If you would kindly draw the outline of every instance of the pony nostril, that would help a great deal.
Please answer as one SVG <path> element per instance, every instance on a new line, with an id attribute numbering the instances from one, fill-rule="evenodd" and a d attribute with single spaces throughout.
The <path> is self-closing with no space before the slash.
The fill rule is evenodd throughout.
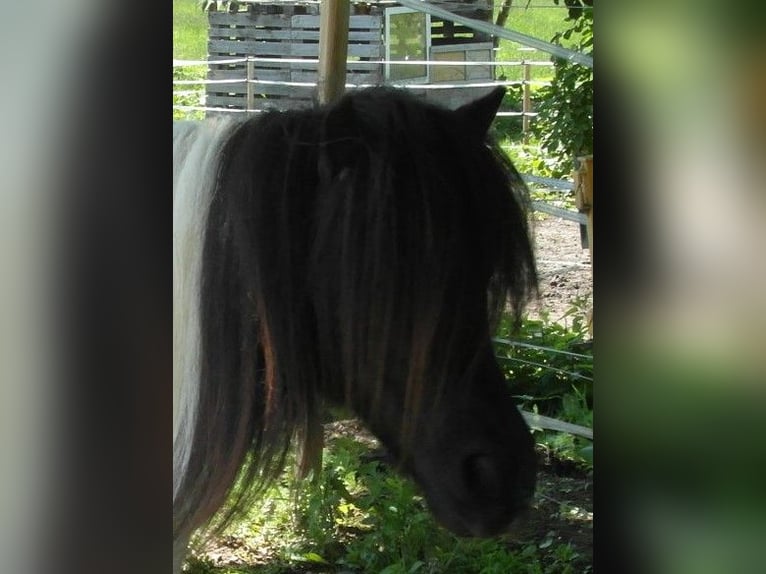
<path id="1" fill-rule="evenodd" d="M 492 496 L 496 495 L 500 492 L 501 486 L 501 478 L 499 470 L 491 457 L 485 454 L 474 454 L 466 457 L 462 463 L 462 474 L 465 487 L 472 492 Z"/>

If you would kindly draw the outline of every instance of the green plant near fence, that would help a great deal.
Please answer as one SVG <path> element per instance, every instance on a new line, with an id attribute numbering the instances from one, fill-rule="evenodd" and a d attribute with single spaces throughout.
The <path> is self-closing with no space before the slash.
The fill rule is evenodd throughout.
<path id="1" fill-rule="evenodd" d="M 178 106 L 199 107 L 203 104 L 202 84 L 194 83 L 196 84 L 186 84 L 174 86 L 173 95 L 173 105 Z M 196 66 L 179 66 L 173 68 L 173 80 L 193 81 L 197 81 L 205 77 L 205 71 L 206 69 L 204 65 Z M 204 112 L 200 110 L 191 110 L 179 109 L 173 108 L 173 120 L 186 119 L 202 119 L 204 116 Z"/>
<path id="2" fill-rule="evenodd" d="M 551 417 L 570 423 L 593 428 L 593 360 L 592 343 L 589 339 L 586 323 L 585 299 L 574 302 L 564 316 L 552 321 L 544 315 L 541 319 L 526 319 L 518 331 L 513 331 L 509 321 L 503 321 L 498 329 L 494 345 L 496 356 L 509 383 L 511 392 L 516 396 L 524 410 Z M 581 464 L 586 468 L 592 468 L 592 441 L 565 433 L 543 431 L 538 433 L 537 442 L 543 444 L 559 457 Z"/>
<path id="3" fill-rule="evenodd" d="M 191 557 L 189 574 L 280 574 L 308 571 L 318 573 L 339 572 L 401 574 L 456 572 L 465 574 L 583 572 L 581 559 L 567 543 L 521 542 L 513 549 L 500 539 L 479 540 L 458 538 L 436 524 L 415 484 L 366 456 L 370 448 L 348 436 L 331 439 L 325 448 L 321 473 L 310 481 L 298 482 L 288 472 L 296 459 L 291 451 L 285 474 L 252 508 L 246 518 L 230 529 L 228 536 L 238 545 L 256 548 L 270 557 L 260 566 L 218 568 L 203 556 Z M 581 323 L 582 307 L 573 305 L 567 325 L 542 321 L 524 321 L 519 332 L 512 333 L 509 321 L 504 321 L 497 332 L 498 340 L 513 335 L 515 341 L 529 346 L 516 346 L 497 341 L 494 348 L 510 381 L 509 390 L 520 397 L 525 408 L 579 424 L 592 426 L 592 355 Z M 588 468 L 592 468 L 592 449 L 589 462 L 581 450 L 592 446 L 591 442 L 561 433 L 536 433 L 536 440 L 546 445 L 550 450 Z"/>
<path id="4" fill-rule="evenodd" d="M 551 85 L 541 88 L 537 93 L 536 110 L 540 113 L 531 127 L 546 155 L 559 159 L 551 172 L 554 177 L 569 177 L 575 168 L 575 158 L 593 153 L 593 69 L 585 66 L 554 57 L 555 74 Z M 565 30 L 556 34 L 551 41 L 589 55 L 593 56 L 593 8 L 587 6 L 569 15 L 570 26 Z"/>
<path id="5" fill-rule="evenodd" d="M 436 524 L 413 482 L 374 462 L 360 462 L 367 449 L 352 439 L 340 438 L 325 449 L 322 473 L 313 481 L 300 485 L 287 475 L 272 488 L 244 521 L 232 530 L 227 539 L 237 541 L 235 545 L 267 550 L 271 556 L 267 564 L 240 567 L 217 567 L 205 556 L 191 557 L 187 574 L 293 574 L 297 572 L 332 573 L 336 572 L 398 574 L 457 572 L 468 574 L 575 572 L 578 558 L 565 543 L 544 547 L 532 540 L 513 549 L 501 539 L 472 539 L 458 538 Z M 558 570 L 563 555 L 569 558 L 570 569 Z"/>

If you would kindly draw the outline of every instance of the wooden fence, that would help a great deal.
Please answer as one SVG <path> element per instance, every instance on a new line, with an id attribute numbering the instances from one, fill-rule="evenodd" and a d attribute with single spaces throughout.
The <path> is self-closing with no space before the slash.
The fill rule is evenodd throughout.
<path id="1" fill-rule="evenodd" d="M 246 109 L 290 109 L 309 106 L 314 95 L 317 75 L 319 40 L 319 15 L 261 14 L 252 12 L 234 13 L 209 13 L 210 26 L 208 50 L 208 80 L 227 80 L 232 83 L 208 84 L 206 95 L 206 106 L 211 107 Z M 355 62 L 348 64 L 347 81 L 354 83 L 382 83 L 381 61 L 383 53 L 383 46 L 380 34 L 382 15 L 352 15 L 350 19 L 348 57 Z M 245 56 L 273 59 L 232 64 L 215 62 Z"/>
<path id="2" fill-rule="evenodd" d="M 316 96 L 316 89 L 319 49 L 319 5 L 250 3 L 238 12 L 209 12 L 208 71 L 206 93 L 206 107 L 239 110 L 291 109 L 309 107 Z M 435 61 L 454 61 L 456 65 L 433 67 L 434 78 L 428 84 L 456 84 L 480 80 L 490 81 L 495 77 L 492 65 L 467 67 L 458 62 L 484 61 L 489 62 L 493 59 L 492 42 L 486 35 L 459 24 L 432 17 L 430 27 L 432 56 Z M 353 85 L 378 85 L 386 83 L 385 51 L 385 5 L 354 4 L 349 21 L 347 83 Z M 425 98 L 454 108 L 481 93 L 482 89 L 474 90 L 471 95 L 458 88 L 430 90 L 424 88 L 415 90 Z M 245 57 L 254 58 L 247 62 L 230 63 L 226 60 Z"/>

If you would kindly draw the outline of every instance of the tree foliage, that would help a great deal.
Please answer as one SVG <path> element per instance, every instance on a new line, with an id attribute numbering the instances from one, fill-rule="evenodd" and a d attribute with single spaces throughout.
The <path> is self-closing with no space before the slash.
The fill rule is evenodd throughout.
<path id="1" fill-rule="evenodd" d="M 553 175 L 557 177 L 568 176 L 573 170 L 575 157 L 593 153 L 593 69 L 553 56 L 555 74 L 551 84 L 538 91 L 538 116 L 532 127 L 544 151 L 557 159 Z M 569 9 L 566 21 L 571 24 L 567 29 L 556 34 L 551 42 L 588 55 L 593 55 L 593 17 L 592 0 L 564 0 Z M 553 1 L 559 5 L 559 0 Z"/>

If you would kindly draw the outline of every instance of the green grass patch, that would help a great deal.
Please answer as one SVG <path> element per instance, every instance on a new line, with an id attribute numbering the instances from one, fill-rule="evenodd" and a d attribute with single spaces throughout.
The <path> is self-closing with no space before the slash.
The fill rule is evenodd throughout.
<path id="1" fill-rule="evenodd" d="M 564 19 L 567 14 L 567 10 L 557 7 L 551 2 L 551 7 L 535 7 L 525 8 L 523 3 L 512 7 L 507 21 L 504 27 L 511 30 L 542 40 L 550 42 L 556 33 L 565 29 L 567 25 Z M 534 49 L 530 49 L 516 42 L 500 38 L 495 58 L 498 61 L 535 61 L 550 62 L 551 58 L 550 54 Z M 519 66 L 498 66 L 496 70 L 496 77 L 508 80 L 523 80 L 523 69 Z M 553 77 L 553 66 L 531 65 L 530 70 L 530 79 L 537 81 L 550 81 Z M 495 20 L 500 8 L 499 2 L 495 7 Z"/>
<path id="2" fill-rule="evenodd" d="M 197 0 L 173 0 L 173 58 L 184 60 L 207 60 L 207 15 L 202 10 Z"/>
<path id="3" fill-rule="evenodd" d="M 197 0 L 173 0 L 173 60 L 207 60 L 207 16 L 200 7 Z M 202 105 L 205 87 L 201 84 L 181 85 L 173 84 L 173 105 L 198 107 Z M 207 69 L 205 64 L 190 66 L 173 67 L 173 80 L 200 80 L 205 78 Z M 204 116 L 204 112 L 173 109 L 173 119 L 200 119 Z"/>
<path id="4" fill-rule="evenodd" d="M 225 544 L 253 558 L 248 565 L 216 565 L 210 556 L 223 552 L 194 554 L 189 561 L 187 574 L 295 574 L 299 572 L 403 574 L 457 572 L 464 574 L 575 572 L 555 569 L 562 559 L 573 559 L 571 548 L 566 544 L 550 543 L 550 547 L 535 540 L 509 542 L 500 538 L 483 540 L 458 538 L 436 524 L 413 483 L 372 462 L 359 462 L 365 448 L 352 439 L 339 439 L 325 450 L 322 474 L 313 482 L 303 484 L 301 490 L 287 475 L 266 494 L 261 503 L 253 507 L 249 515 L 223 537 Z"/>
<path id="5" fill-rule="evenodd" d="M 551 530 L 548 536 L 529 534 L 511 539 L 498 538 L 483 540 L 458 538 L 436 524 L 415 484 L 384 466 L 363 456 L 371 451 L 366 442 L 342 434 L 327 441 L 320 475 L 299 484 L 290 474 L 295 460 L 292 452 L 285 473 L 249 511 L 245 517 L 230 528 L 211 551 L 192 554 L 187 567 L 188 574 L 260 574 L 337 573 L 422 574 L 452 572 L 464 574 L 537 574 L 589 572 L 586 551 L 555 535 L 556 526 L 547 521 L 542 527 Z M 522 399 L 525 407 L 578 424 L 592 426 L 592 353 L 584 342 L 581 309 L 574 307 L 568 327 L 546 321 L 526 321 L 513 340 L 544 348 L 523 348 L 496 341 L 496 352 L 507 375 L 514 381 L 512 391 Z M 536 431 L 535 439 L 552 453 L 586 469 L 592 468 L 592 443 L 567 435 Z M 501 338 L 511 336 L 510 325 L 506 320 L 496 334 Z M 227 566 L 216 562 L 214 556 L 236 556 Z M 570 508 L 562 501 L 559 513 L 565 515 Z M 581 452 L 590 446 L 590 455 Z"/>

